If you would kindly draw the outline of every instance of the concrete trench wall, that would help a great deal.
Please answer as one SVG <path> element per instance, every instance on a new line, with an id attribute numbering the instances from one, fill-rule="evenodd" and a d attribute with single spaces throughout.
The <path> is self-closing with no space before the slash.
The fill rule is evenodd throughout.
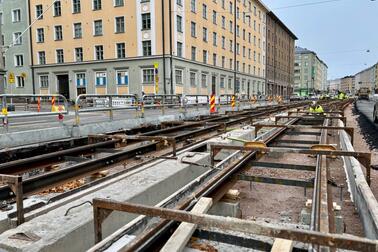
<path id="1" fill-rule="evenodd" d="M 127 201 L 152 205 L 156 204 L 198 177 L 206 171 L 206 169 L 198 166 L 183 164 L 175 160 L 166 160 L 133 175 L 127 176 L 123 179 L 100 190 L 96 191 L 32 219 L 14 229 L 9 230 L 0 235 L 0 251 L 52 251 L 56 252 L 65 251 L 85 251 L 94 245 L 93 215 L 92 206 L 88 203 L 73 209 L 65 216 L 67 209 L 87 201 L 92 201 L 93 198 L 108 198 L 120 201 Z M 109 235 L 136 216 L 128 213 L 113 212 L 105 221 L 103 225 L 103 236 Z M 8 238 L 16 233 L 27 233 L 29 232 L 41 237 L 38 241 L 32 242 Z M 191 158 L 187 158 L 188 161 L 200 163 L 208 162 L 208 153 L 200 153 Z"/>
<path id="2" fill-rule="evenodd" d="M 363 226 L 364 232 L 366 237 L 372 239 L 378 239 L 378 203 L 368 184 L 366 180 L 360 164 L 358 160 L 353 157 L 344 157 L 344 166 L 347 174 L 348 184 L 348 188 L 351 194 L 353 202 L 357 208 Z M 349 137 L 344 130 L 339 131 L 340 137 L 340 146 L 342 150 L 349 151 L 355 151 L 349 139 Z M 339 126 L 344 126 L 344 124 L 339 120 Z"/>

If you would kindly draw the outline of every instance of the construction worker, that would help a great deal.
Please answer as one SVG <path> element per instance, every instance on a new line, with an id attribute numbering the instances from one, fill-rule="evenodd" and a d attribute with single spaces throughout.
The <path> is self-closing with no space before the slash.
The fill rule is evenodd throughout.
<path id="1" fill-rule="evenodd" d="M 323 114 L 324 112 L 323 107 L 320 105 L 315 101 L 313 101 L 313 102 L 309 109 L 309 112 L 315 114 Z"/>
<path id="2" fill-rule="evenodd" d="M 345 95 L 344 92 L 340 91 L 339 91 L 338 95 L 338 99 L 341 100 L 345 99 Z"/>

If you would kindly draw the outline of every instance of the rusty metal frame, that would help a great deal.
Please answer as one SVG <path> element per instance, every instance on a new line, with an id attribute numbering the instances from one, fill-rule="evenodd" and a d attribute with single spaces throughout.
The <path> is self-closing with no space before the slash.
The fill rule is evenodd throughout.
<path id="1" fill-rule="evenodd" d="M 289 129 L 319 129 L 324 130 L 322 129 L 333 130 L 345 130 L 351 138 L 351 142 L 353 146 L 354 138 L 354 128 L 352 127 L 348 127 L 330 126 L 326 126 L 306 125 L 284 125 L 274 124 L 276 125 L 268 124 L 254 124 L 253 127 L 255 127 L 255 137 L 257 137 L 258 131 L 259 131 L 263 128 L 273 128 L 277 127 Z"/>
<path id="2" fill-rule="evenodd" d="M 367 173 L 366 179 L 370 186 L 370 173 L 371 157 L 371 153 L 363 152 L 341 151 L 318 150 L 290 148 L 272 147 L 253 147 L 249 146 L 227 145 L 223 145 L 211 144 L 210 147 L 211 164 L 214 168 L 215 162 L 215 156 L 219 151 L 223 149 L 239 151 L 257 151 L 261 153 L 291 153 L 300 154 L 315 155 L 338 156 L 350 156 L 354 157 L 362 164 L 366 167 Z"/>
<path id="3" fill-rule="evenodd" d="M 298 229 L 286 228 L 270 224 L 260 224 L 253 221 L 240 219 L 236 218 L 217 216 L 206 214 L 200 214 L 178 210 L 141 205 L 132 203 L 120 202 L 112 200 L 95 198 L 93 201 L 93 206 L 95 237 L 96 242 L 100 241 L 102 237 L 102 223 L 111 212 L 118 211 L 150 216 L 159 217 L 164 219 L 191 223 L 206 227 L 211 227 L 252 234 L 298 241 L 305 243 L 315 243 L 319 245 L 334 248 L 338 248 L 369 252 L 377 250 L 377 241 L 355 236 L 349 236 Z"/>
<path id="4" fill-rule="evenodd" d="M 21 225 L 25 221 L 24 217 L 23 198 L 22 176 L 0 174 L 0 183 L 5 184 L 9 186 L 16 197 L 17 217 L 17 225 Z"/>
<path id="5" fill-rule="evenodd" d="M 317 119 L 338 119 L 343 121 L 344 125 L 346 125 L 347 118 L 344 116 L 340 117 L 334 116 L 328 116 L 318 115 L 315 115 L 311 116 L 276 116 L 275 119 L 275 124 L 277 124 L 279 120 L 284 119 L 307 119 L 311 120 L 312 119 L 316 120 Z"/>

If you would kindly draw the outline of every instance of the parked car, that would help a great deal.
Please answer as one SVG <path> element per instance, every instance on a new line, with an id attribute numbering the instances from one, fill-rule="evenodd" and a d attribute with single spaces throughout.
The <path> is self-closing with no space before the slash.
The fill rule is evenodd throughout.
<path id="1" fill-rule="evenodd" d="M 290 96 L 289 100 L 292 101 L 299 101 L 303 99 L 298 95 L 292 95 L 294 96 Z"/>

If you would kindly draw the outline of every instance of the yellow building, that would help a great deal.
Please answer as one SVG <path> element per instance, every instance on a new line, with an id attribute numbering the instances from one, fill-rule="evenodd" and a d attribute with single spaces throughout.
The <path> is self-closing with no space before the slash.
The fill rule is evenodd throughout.
<path id="1" fill-rule="evenodd" d="M 159 93 L 192 94 L 200 94 L 207 95 L 213 92 L 218 95 L 227 93 L 252 94 L 265 93 L 265 24 L 267 9 L 258 1 L 246 0 L 236 1 L 216 0 L 212 1 L 198 0 L 131 1 L 117 0 L 63 0 L 55 2 L 50 8 L 51 0 L 30 0 L 31 17 L 37 18 L 45 11 L 32 27 L 31 39 L 33 74 L 37 85 L 37 93 L 61 93 L 72 99 L 83 93 L 108 94 L 126 94 L 155 93 L 155 74 L 154 65 L 158 65 Z M 236 67 L 236 89 L 234 90 L 234 71 Z M 234 52 L 236 48 L 236 63 Z"/>

